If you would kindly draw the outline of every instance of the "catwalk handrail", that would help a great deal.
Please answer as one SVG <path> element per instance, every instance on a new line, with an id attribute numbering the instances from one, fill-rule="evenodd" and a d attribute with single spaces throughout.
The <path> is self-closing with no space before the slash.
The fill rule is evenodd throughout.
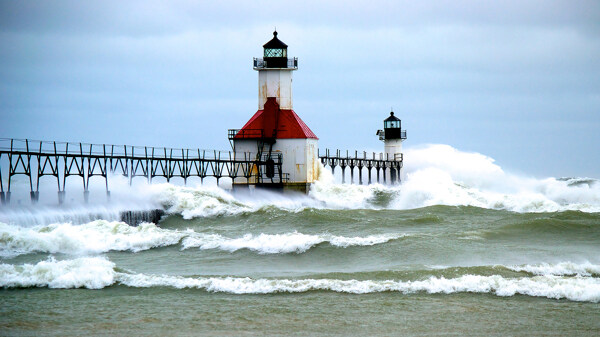
<path id="1" fill-rule="evenodd" d="M 339 159 L 350 160 L 348 159 L 357 160 L 369 161 L 392 162 L 403 162 L 403 153 L 395 153 L 392 158 L 388 153 L 378 153 L 372 152 L 372 155 L 368 157 L 367 155 L 367 151 L 362 151 L 362 156 L 359 156 L 359 151 L 354 151 L 354 157 L 347 149 L 345 152 L 345 156 L 341 150 L 336 150 L 334 154 L 331 154 L 330 150 L 326 149 L 324 155 L 321 155 L 320 151 L 318 152 L 318 156 L 321 160 L 332 159 Z"/>
<path id="2" fill-rule="evenodd" d="M 137 159 L 141 158 L 158 159 L 171 159 L 175 160 L 180 159 L 192 160 L 197 159 L 212 160 L 224 160 L 233 157 L 233 153 L 229 151 L 198 149 L 141 146 L 129 145 L 99 144 L 89 143 L 81 143 L 22 139 L 0 138 L 0 153 L 26 154 L 35 155 L 39 154 L 44 155 L 61 155 L 83 157 L 104 157 Z"/>

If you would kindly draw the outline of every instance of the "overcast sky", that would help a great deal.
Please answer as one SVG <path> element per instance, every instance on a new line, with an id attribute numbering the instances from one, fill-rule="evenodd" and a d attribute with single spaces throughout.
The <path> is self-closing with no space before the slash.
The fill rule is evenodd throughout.
<path id="1" fill-rule="evenodd" d="M 288 47 L 288 55 L 299 57 L 299 69 L 294 74 L 294 109 L 320 138 L 320 148 L 383 150 L 383 145 L 375 134 L 392 107 L 408 132 L 407 148 L 435 142 L 488 155 L 505 169 L 535 176 L 600 176 L 600 1 L 312 1 L 8 1 L 0 0 L 0 137 L 228 150 L 227 128 L 240 128 L 257 110 L 257 73 L 252 68 L 252 58 L 262 56 L 262 45 L 271 39 L 274 26 Z"/>

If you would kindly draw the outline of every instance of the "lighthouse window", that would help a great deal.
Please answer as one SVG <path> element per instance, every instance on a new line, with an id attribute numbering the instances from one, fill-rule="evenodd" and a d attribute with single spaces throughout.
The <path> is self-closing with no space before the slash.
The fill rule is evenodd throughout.
<path id="1" fill-rule="evenodd" d="M 399 122 L 397 121 L 386 121 L 384 127 L 387 128 L 399 128 Z"/>
<path id="2" fill-rule="evenodd" d="M 287 50 L 285 49 L 266 49 L 265 47 L 264 52 L 264 57 L 287 57 Z"/>

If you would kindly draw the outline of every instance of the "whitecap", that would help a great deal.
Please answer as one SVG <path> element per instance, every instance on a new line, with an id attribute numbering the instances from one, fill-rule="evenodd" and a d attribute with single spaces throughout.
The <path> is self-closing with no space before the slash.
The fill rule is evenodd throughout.
<path id="1" fill-rule="evenodd" d="M 36 226 L 27 228 L 0 223 L 0 256 L 8 257 L 37 252 L 50 253 L 81 254 L 99 253 L 111 251 L 131 251 L 135 252 L 152 248 L 177 244 L 184 236 L 189 235 L 190 231 L 182 231 L 162 229 L 151 223 L 143 223 L 136 227 L 130 226 L 122 222 L 97 220 L 86 224 L 74 225 L 70 223 L 54 224 L 43 226 Z"/>
<path id="2" fill-rule="evenodd" d="M 513 296 L 517 294 L 529 296 L 592 302 L 596 303 L 600 301 L 600 280 L 595 278 L 567 278 L 552 276 L 537 276 L 530 278 L 506 278 L 496 275 L 489 276 L 467 275 L 451 279 L 432 277 L 428 279 L 415 281 L 375 280 L 304 279 L 295 280 L 285 279 L 259 279 L 228 277 L 220 278 L 191 278 L 171 276 L 158 276 L 138 274 L 120 274 L 119 283 L 135 287 L 141 287 L 164 286 L 178 288 L 195 288 L 204 289 L 211 292 L 222 292 L 236 294 L 266 294 L 286 292 L 291 293 L 299 293 L 311 291 L 331 291 L 343 293 L 362 294 L 385 292 L 399 292 L 407 294 L 422 292 L 433 294 L 472 293 L 489 293 L 504 297 Z"/>
<path id="3" fill-rule="evenodd" d="M 34 265 L 30 264 L 18 265 L 0 264 L 0 286 L 6 288 L 40 287 L 59 288 L 77 288 L 100 289 L 117 284 L 132 287 L 151 287 L 194 288 L 201 289 L 211 292 L 221 292 L 235 294 L 301 293 L 312 291 L 330 291 L 343 293 L 362 294 L 385 292 L 444 294 L 461 293 L 487 293 L 505 297 L 519 295 L 600 303 L 600 279 L 592 277 L 536 276 L 531 277 L 509 278 L 498 275 L 485 276 L 477 275 L 466 275 L 449 279 L 434 276 L 424 279 L 411 281 L 385 280 L 295 279 L 275 279 L 240 277 L 187 277 L 167 275 L 154 275 L 119 272 L 115 270 L 115 264 L 103 257 L 87 257 L 70 260 L 58 261 L 54 259 L 39 262 Z"/>
<path id="4" fill-rule="evenodd" d="M 232 238 L 217 234 L 198 233 L 191 229 L 182 230 L 161 228 L 153 223 L 143 223 L 134 228 L 122 222 L 114 222 L 97 220 L 86 224 L 76 225 L 68 223 L 37 226 L 27 228 L 0 223 L 0 257 L 11 257 L 32 253 L 69 254 L 76 255 L 95 254 L 113 251 L 126 251 L 137 252 L 154 248 L 178 245 L 181 241 L 182 249 L 197 247 L 201 249 L 217 249 L 232 252 L 242 249 L 247 249 L 263 254 L 302 253 L 321 243 L 328 243 L 334 247 L 367 246 L 385 243 L 401 237 L 406 234 L 389 234 L 349 237 L 326 234 L 304 234 L 296 231 L 278 234 L 246 234 L 236 238 Z"/>
<path id="5" fill-rule="evenodd" d="M 214 234 L 210 235 L 199 235 L 189 236 L 183 239 L 182 244 L 184 249 L 195 247 L 202 249 L 218 249 L 233 252 L 242 249 L 248 249 L 263 254 L 300 253 L 305 252 L 311 248 L 322 243 L 328 243 L 336 247 L 365 246 L 369 246 L 384 243 L 404 236 L 404 234 L 394 234 L 372 235 L 364 237 L 348 237 L 325 234 L 310 235 L 296 232 L 291 233 L 277 234 L 258 234 L 260 235 L 247 234 L 238 238 L 229 238 Z"/>
<path id="6" fill-rule="evenodd" d="M 78 288 L 101 289 L 114 284 L 116 273 L 114 269 L 115 264 L 107 259 L 102 257 L 84 257 L 71 260 L 66 260 L 58 261 L 53 258 L 33 264 L 26 264 L 17 266 L 8 264 L 0 264 L 0 286 L 6 288 L 35 287 L 64 288 Z"/>
<path id="7" fill-rule="evenodd" d="M 578 264 L 571 262 L 562 262 L 554 264 L 544 263 L 532 265 L 507 266 L 508 269 L 519 272 L 523 271 L 537 275 L 550 275 L 561 276 L 570 275 L 587 276 L 600 275 L 600 265 L 595 265 L 588 262 Z"/>

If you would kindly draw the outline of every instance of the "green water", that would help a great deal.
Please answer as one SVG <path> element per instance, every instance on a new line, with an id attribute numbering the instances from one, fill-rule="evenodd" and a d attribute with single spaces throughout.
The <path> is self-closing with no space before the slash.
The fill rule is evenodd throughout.
<path id="1" fill-rule="evenodd" d="M 4 335 L 190 335 L 333 335 L 554 335 L 597 335 L 600 328 L 598 317 L 599 304 L 517 296 L 505 298 L 487 294 L 461 294 L 441 295 L 384 293 L 356 295 L 321 292 L 299 294 L 231 295 L 190 289 L 176 290 L 165 288 L 139 289 L 117 286 L 98 291 L 33 289 L 4 291 L 1 327 Z"/>
<path id="2" fill-rule="evenodd" d="M 35 244 L 22 248 L 14 225 L 7 226 L 0 239 L 5 251 L 21 249 L 20 254 L 5 254 L 0 262 L 6 267 L 0 274 L 4 287 L 0 292 L 0 335 L 42 335 L 65 336 L 96 335 L 239 335 L 243 336 L 278 335 L 519 335 L 599 335 L 600 326 L 600 214 L 571 211 L 548 213 L 518 213 L 464 206 L 437 206 L 408 210 L 341 210 L 306 208 L 292 211 L 273 206 L 236 214 L 186 219 L 177 214 L 162 220 L 154 243 L 140 250 L 118 245 L 150 236 L 147 232 L 136 232 L 117 237 L 122 229 L 111 222 L 93 228 L 79 241 L 69 236 L 73 228 L 37 230 L 51 236 L 41 238 L 28 232 L 21 235 Z M 64 271 L 52 263 L 75 260 L 82 257 L 102 259 L 115 267 L 83 266 Z M 50 258 L 54 274 L 25 274 L 20 270 L 10 274 L 6 266 L 35 265 Z M 70 283 L 72 279 L 97 277 L 106 273 L 117 276 L 95 289 Z M 90 251 L 94 235 L 115 239 L 114 248 Z M 174 233 L 183 237 L 170 242 L 166 239 Z M 228 279 L 243 280 L 233 285 L 220 281 Z M 33 286 L 27 283 L 27 277 L 39 278 Z M 382 239 L 373 244 L 364 238 Z M 342 283 L 353 280 L 363 283 Z"/>

